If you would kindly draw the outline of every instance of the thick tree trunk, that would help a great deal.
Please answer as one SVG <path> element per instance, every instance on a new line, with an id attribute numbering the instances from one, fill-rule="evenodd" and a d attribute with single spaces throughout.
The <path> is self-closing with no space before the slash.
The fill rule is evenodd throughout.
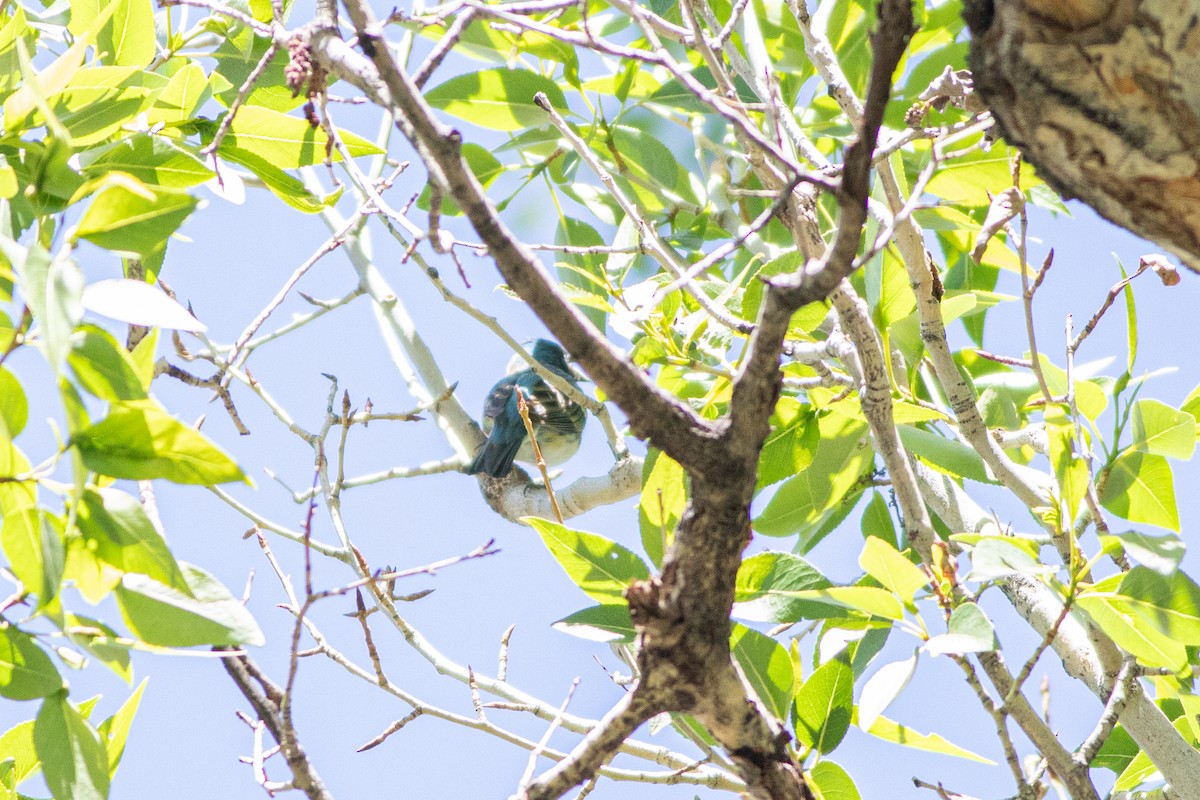
<path id="1" fill-rule="evenodd" d="M 972 33 L 970 60 L 977 90 L 990 107 L 1006 140 L 1019 147 L 1045 180 L 1064 196 L 1081 199 L 1109 220 L 1178 254 L 1192 269 L 1200 269 L 1200 0 L 966 0 L 964 14 Z"/>

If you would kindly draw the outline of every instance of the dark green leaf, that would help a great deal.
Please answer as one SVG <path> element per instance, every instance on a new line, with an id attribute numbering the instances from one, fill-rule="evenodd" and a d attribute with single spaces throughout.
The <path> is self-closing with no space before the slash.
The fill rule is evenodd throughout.
<path id="1" fill-rule="evenodd" d="M 837 747 L 845 736 L 851 722 L 853 706 L 853 678 L 851 669 L 844 657 L 840 656 L 828 661 L 816 669 L 803 684 L 796 695 L 795 705 L 796 711 L 795 732 L 799 742 L 826 755 Z"/>
<path id="2" fill-rule="evenodd" d="M 788 553 L 768 552 L 756 554 L 744 560 L 737 573 L 734 615 L 743 619 L 766 622 L 794 622 L 803 619 L 840 618 L 847 616 L 841 606 L 818 601 L 799 599 L 792 593 L 800 591 L 826 589 L 832 586 L 831 582 L 806 560 Z"/>
<path id="3" fill-rule="evenodd" d="M 631 620 L 627 603 L 594 606 L 574 613 L 554 623 L 552 627 L 565 633 L 587 640 L 612 643 L 629 643 L 635 640 L 636 633 Z"/>

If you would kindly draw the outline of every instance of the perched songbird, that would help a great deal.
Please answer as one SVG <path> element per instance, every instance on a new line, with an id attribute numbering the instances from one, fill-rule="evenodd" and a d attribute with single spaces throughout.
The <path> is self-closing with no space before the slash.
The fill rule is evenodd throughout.
<path id="1" fill-rule="evenodd" d="M 518 408 L 517 392 L 524 396 L 535 435 L 546 465 L 557 465 L 571 457 L 579 448 L 586 419 L 585 410 L 528 367 L 508 375 L 493 386 L 485 402 L 482 427 L 489 437 L 472 462 L 464 471 L 468 474 L 485 473 L 493 477 L 502 477 L 508 473 L 514 460 L 534 463 L 536 459 Z M 539 364 L 577 388 L 576 377 L 568 366 L 563 348 L 555 342 L 538 338 L 530 354 Z"/>

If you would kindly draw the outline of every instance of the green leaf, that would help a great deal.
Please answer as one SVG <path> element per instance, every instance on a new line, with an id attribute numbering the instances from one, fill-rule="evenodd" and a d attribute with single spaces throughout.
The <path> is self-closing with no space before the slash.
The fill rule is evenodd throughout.
<path id="1" fill-rule="evenodd" d="M 656 186 L 669 190 L 676 190 L 679 164 L 670 149 L 651 131 L 625 125 L 613 125 L 608 128 L 609 137 L 592 139 L 592 147 L 605 159 L 614 160 L 621 174 L 638 184 L 640 189 L 648 185 L 652 192 Z"/>
<path id="2" fill-rule="evenodd" d="M 168 83 L 165 77 L 136 67 L 124 66 L 98 66 L 79 70 L 61 90 L 49 97 L 47 106 L 33 115 L 27 123 L 31 126 L 46 125 L 52 130 L 61 127 L 63 139 L 68 138 L 76 148 L 99 144 L 123 133 L 123 128 L 152 105 L 157 95 Z M 48 119 L 44 115 L 47 110 L 54 116 Z"/>
<path id="3" fill-rule="evenodd" d="M 837 747 L 845 736 L 851 722 L 853 707 L 853 677 L 851 668 L 843 656 L 837 656 L 817 668 L 802 685 L 797 693 L 795 701 L 795 734 L 800 743 L 823 754 L 827 754 Z"/>
<path id="4" fill-rule="evenodd" d="M 1122 725 L 1118 724 L 1104 742 L 1090 766 L 1108 769 L 1117 774 L 1122 773 L 1141 750 L 1134 739 L 1129 734 Z"/>
<path id="5" fill-rule="evenodd" d="M 1168 668 L 1177 673 L 1187 669 L 1188 657 L 1185 645 L 1160 632 L 1152 626 L 1148 625 L 1132 604 L 1119 595 L 1108 592 L 1085 592 L 1076 598 L 1076 607 L 1084 611 L 1097 626 L 1112 638 L 1117 645 L 1137 658 L 1145 666 Z"/>
<path id="6" fill-rule="evenodd" d="M 799 532 L 803 536 L 815 531 L 857 484 L 860 476 L 870 467 L 874 456 L 872 449 L 859 446 L 868 431 L 863 420 L 835 413 L 829 413 L 818 418 L 820 440 L 811 464 L 799 474 L 780 485 L 762 513 L 754 521 L 755 530 L 767 536 L 784 536 Z"/>
<path id="7" fill-rule="evenodd" d="M 0 696 L 12 700 L 30 700 L 49 696 L 63 688 L 63 681 L 47 654 L 37 645 L 32 637 L 10 624 L 5 623 L 0 628 Z"/>
<path id="8" fill-rule="evenodd" d="M 127 738 L 135 715 L 138 709 L 142 695 L 146 685 L 144 678 L 132 694 L 115 714 L 105 720 L 99 727 L 98 732 L 105 741 L 108 758 L 110 779 L 114 773 L 123 754 Z"/>
<path id="9" fill-rule="evenodd" d="M 764 622 L 795 622 L 802 619 L 841 618 L 846 614 L 841 606 L 826 602 L 799 599 L 793 594 L 798 591 L 828 589 L 832 586 L 831 582 L 807 561 L 790 553 L 766 552 L 746 558 L 739 567 L 736 580 L 734 615 L 743 619 Z"/>
<path id="10" fill-rule="evenodd" d="M 163 478 L 176 483 L 208 485 L 248 479 L 232 459 L 202 434 L 171 416 L 152 400 L 113 404 L 108 416 L 77 434 L 72 441 L 89 469 L 112 477 L 136 480 Z"/>
<path id="11" fill-rule="evenodd" d="M 160 534 L 135 498 L 117 489 L 110 488 L 97 491 L 87 490 L 78 509 L 78 526 L 90 549 L 103 561 L 123 573 L 140 573 L 168 586 L 185 593 L 189 591 L 187 583 L 177 563 Z"/>
<path id="12" fill-rule="evenodd" d="M 13 759 L 13 768 L 9 776 L 13 787 L 17 786 L 36 771 L 40 765 L 35 748 L 33 734 L 35 721 L 30 719 L 14 726 L 0 735 L 0 756 Z"/>
<path id="13" fill-rule="evenodd" d="M 6 513 L 9 509 L 36 505 L 37 501 L 36 483 L 29 481 L 0 481 L 0 514 Z M 11 477 L 28 472 L 32 467 L 20 449 L 13 444 L 4 431 L 0 429 L 0 477 Z"/>
<path id="14" fill-rule="evenodd" d="M 787 651 L 779 642 L 759 632 L 734 622 L 730 640 L 731 650 L 750 686 L 768 710 L 778 719 L 787 719 L 795 684 L 795 678 L 792 663 Z"/>
<path id="15" fill-rule="evenodd" d="M 884 665 L 862 686 L 857 712 L 857 719 L 859 727 L 864 730 L 869 730 L 886 709 L 907 687 L 917 667 L 919 653 L 915 652 L 909 658 Z"/>
<path id="16" fill-rule="evenodd" d="M 27 53 L 35 52 L 37 32 L 29 26 L 24 9 L 19 5 L 8 12 L 8 17 L 0 28 L 0 100 L 5 99 L 24 78 L 18 53 L 17 40 L 21 41 Z"/>
<path id="17" fill-rule="evenodd" d="M 1089 380 L 1075 380 L 1074 385 L 1076 406 L 1083 416 L 1094 423 L 1107 407 L 1108 400 L 1107 393 L 1095 383 Z M 1043 374 L 1052 393 L 1056 395 L 1065 395 L 1067 386 L 1066 371 L 1052 363 L 1044 353 L 1039 353 Z"/>
<path id="18" fill-rule="evenodd" d="M 100 328 L 88 325 L 77 331 L 71 338 L 72 348 L 68 356 L 68 363 L 82 387 L 97 398 L 108 401 L 135 400 L 143 399 L 147 396 L 142 382 L 126 350 L 118 344 L 111 334 Z"/>
<path id="19" fill-rule="evenodd" d="M 1176 640 L 1186 644 L 1200 645 L 1200 588 L 1189 576 L 1179 571 L 1165 576 L 1145 567 L 1135 567 L 1120 578 L 1118 593 L 1134 604 L 1133 608 L 1147 618 L 1148 623 Z M 1101 589 L 1102 584 L 1097 584 L 1097 590 Z"/>
<path id="20" fill-rule="evenodd" d="M 103 800 L 107 798 L 109 786 L 108 755 L 99 734 L 90 724 L 69 702 L 64 692 L 47 698 L 42 704 L 36 719 L 34 729 L 34 741 L 47 784 L 56 800 Z"/>
<path id="21" fill-rule="evenodd" d="M 1172 470 L 1164 456 L 1135 452 L 1122 455 L 1113 464 L 1101 491 L 1100 499 L 1103 506 L 1116 515 L 1133 522 L 1155 525 L 1179 533 L 1180 526 L 1175 497 Z"/>
<path id="22" fill-rule="evenodd" d="M 127 683 L 131 682 L 133 675 L 130 656 L 130 646 L 124 643 L 118 644 L 115 640 L 119 638 L 117 632 L 100 621 L 86 617 L 68 613 L 64 617 L 63 631 L 72 642 L 83 649 L 106 666 Z"/>
<path id="23" fill-rule="evenodd" d="M 820 793 L 821 800 L 861 800 L 861 797 L 852 778 L 846 770 L 836 763 L 828 760 L 822 760 L 807 772 L 807 777 L 815 786 Z"/>
<path id="24" fill-rule="evenodd" d="M 562 253 L 556 256 L 556 271 L 562 285 L 576 289 L 578 293 L 589 299 L 601 297 L 607 298 L 605 263 L 606 257 L 601 254 Z M 561 216 L 555 231 L 555 244 L 602 248 L 608 244 L 590 224 L 571 217 Z M 601 332 L 605 329 L 607 314 L 600 308 L 580 305 L 583 312 Z"/>
<path id="25" fill-rule="evenodd" d="M 220 152 L 224 159 L 244 166 L 263 182 L 264 186 L 286 204 L 304 213 L 318 213 L 338 200 L 338 192 L 326 198 L 319 198 L 307 189 L 299 179 L 287 173 L 267 159 L 245 150 L 227 145 L 227 141 L 222 143 Z"/>
<path id="26" fill-rule="evenodd" d="M 125 575 L 116 590 L 117 600 L 127 627 L 142 641 L 152 645 L 172 647 L 237 645 L 261 645 L 266 641 L 252 615 L 215 577 L 196 566 L 180 561 L 179 566 L 186 581 L 189 594 L 140 574 L 130 573 Z"/>
<path id="27" fill-rule="evenodd" d="M 894 594 L 887 590 L 869 586 L 833 586 L 823 589 L 779 592 L 779 594 L 797 599 L 823 602 L 869 615 L 899 621 L 904 615 L 904 607 Z"/>
<path id="28" fill-rule="evenodd" d="M 474 143 L 463 143 L 461 153 L 476 179 L 485 190 L 505 171 L 505 166 L 486 148 Z M 450 197 L 442 196 L 441 213 L 448 216 L 461 215 L 461 210 Z M 429 211 L 431 207 L 431 189 L 427 185 L 418 198 L 417 207 L 423 211 Z"/>
<path id="29" fill-rule="evenodd" d="M 878 717 L 868 731 L 873 736 L 897 744 L 919 750 L 953 756 L 993 766 L 996 762 L 953 744 L 937 734 L 921 734 L 912 730 L 905 726 L 884 717 Z"/>
<path id="30" fill-rule="evenodd" d="M 22 385 L 17 377 L 5 367 L 0 366 L 0 419 L 3 423 L 9 437 L 16 437 L 24 428 L 28 418 L 28 402 Z"/>
<path id="31" fill-rule="evenodd" d="M 627 604 L 610 604 L 594 606 L 574 613 L 552 624 L 553 629 L 587 640 L 610 643 L 632 643 L 636 636 Z"/>
<path id="32" fill-rule="evenodd" d="M 107 147 L 88 150 L 82 159 L 85 173 L 90 179 L 100 177 L 109 172 L 123 172 L 147 185 L 178 189 L 190 188 L 205 182 L 215 176 L 215 172 L 205 165 L 197 156 L 165 137 L 146 134 L 136 134 Z"/>
<path id="33" fill-rule="evenodd" d="M 1200 424 L 1200 386 L 1198 386 L 1190 392 L 1181 405 L 1181 410 L 1189 414 Z"/>
<path id="34" fill-rule="evenodd" d="M 36 609 L 40 610 L 58 595 L 64 570 L 65 550 L 62 532 L 36 506 L 5 510 L 0 531 L 0 541 L 9 560 L 9 567 L 21 582 L 25 590 L 38 598 Z"/>
<path id="35" fill-rule="evenodd" d="M 87 602 L 94 606 L 108 596 L 120 581 L 121 573 L 110 565 L 98 558 L 82 536 L 73 536 L 68 540 L 64 571 L 64 580 L 73 584 Z"/>
<path id="36" fill-rule="evenodd" d="M 434 107 L 487 129 L 510 131 L 543 126 L 549 123 L 546 112 L 534 104 L 534 96 L 539 92 L 545 93 L 553 107 L 563 113 L 569 111 L 565 97 L 556 81 L 525 69 L 494 68 L 456 76 L 427 92 L 424 98 Z"/>
<path id="37" fill-rule="evenodd" d="M 895 594 L 908 606 L 912 606 L 917 591 L 928 586 L 929 578 L 923 571 L 883 539 L 872 536 L 866 539 L 864 547 L 859 557 L 859 564 L 865 572 Z"/>
<path id="38" fill-rule="evenodd" d="M 644 475 L 639 508 L 639 524 L 643 547 L 655 565 L 661 566 L 663 554 L 673 537 L 674 531 L 683 513 L 687 500 L 687 476 L 682 467 L 668 456 L 657 450 L 645 462 L 648 472 Z"/>
<path id="39" fill-rule="evenodd" d="M 150 62 L 155 54 L 155 39 L 153 10 L 149 0 L 72 0 L 70 22 L 67 29 L 77 38 L 90 31 L 95 34 L 94 40 L 97 53 L 104 64 L 142 67 Z M 110 6 L 115 7 L 107 14 L 103 14 Z"/>
<path id="40" fill-rule="evenodd" d="M 997 483 L 979 454 L 972 448 L 955 440 L 949 439 L 932 432 L 908 426 L 898 426 L 898 431 L 904 448 L 931 466 L 945 473 L 983 483 Z"/>
<path id="41" fill-rule="evenodd" d="M 247 28 L 242 28 L 234 34 L 226 37 L 212 54 L 217 63 L 210 86 L 218 101 L 228 108 L 234 103 L 242 86 L 246 85 L 250 76 L 258 67 L 272 43 L 268 37 L 259 37 Z M 296 96 L 286 84 L 286 72 L 289 62 L 289 54 L 286 48 L 277 48 L 275 54 L 255 82 L 242 107 L 262 107 L 281 112 L 289 111 L 307 102 L 304 93 Z"/>
<path id="42" fill-rule="evenodd" d="M 860 526 L 864 538 L 871 537 L 883 538 L 885 542 L 894 547 L 896 543 L 896 536 L 895 527 L 886 501 L 880 492 L 873 490 L 871 497 L 862 515 Z"/>
<path id="43" fill-rule="evenodd" d="M 100 179 L 100 187 L 74 232 L 74 236 L 115 252 L 128 253 L 144 258 L 160 248 L 194 210 L 198 201 L 188 193 L 160 187 L 150 187 L 132 176 L 121 173 L 110 172 Z"/>
<path id="44" fill-rule="evenodd" d="M 63 257 L 52 259 L 47 251 L 35 244 L 27 249 L 0 234 L 0 248 L 16 270 L 19 278 L 23 296 L 38 325 L 45 350 L 46 357 L 56 372 L 60 369 L 70 347 L 70 336 L 82 317 L 83 307 L 80 299 L 83 287 L 83 274 L 73 260 Z"/>
<path id="45" fill-rule="evenodd" d="M 1066 515 L 1062 528 L 1069 528 L 1074 524 L 1080 505 L 1084 502 L 1091 476 L 1086 459 L 1079 456 L 1076 451 L 1075 428 L 1073 424 L 1059 408 L 1053 408 L 1046 411 L 1046 430 L 1050 453 L 1050 461 L 1054 469 Z"/>
<path id="46" fill-rule="evenodd" d="M 1194 450 L 1196 441 L 1196 420 L 1192 415 L 1152 399 L 1141 399 L 1135 403 L 1133 411 L 1133 440 L 1131 447 L 1138 451 L 1183 460 L 1190 459 Z"/>
<path id="47" fill-rule="evenodd" d="M 172 75 L 166 87 L 158 94 L 153 105 L 147 112 L 147 122 L 152 126 L 158 123 L 174 124 L 188 120 L 196 116 L 200 108 L 211 96 L 211 85 L 207 76 L 199 64 L 189 60 L 184 66 Z M 151 137 L 157 141 L 163 137 Z"/>
<path id="48" fill-rule="evenodd" d="M 599 535 L 571 529 L 549 520 L 527 517 L 522 520 L 536 530 L 551 553 L 574 583 L 590 597 L 603 604 L 624 603 L 624 590 L 636 581 L 648 579 L 650 573 L 648 567 L 636 554 L 624 547 Z"/>
<path id="49" fill-rule="evenodd" d="M 656 89 L 644 102 L 657 104 L 701 114 L 712 114 L 716 113 L 713 107 L 699 98 L 694 91 L 677 78 L 672 78 Z M 690 72 L 691 77 L 701 85 L 710 90 L 717 90 L 717 85 L 709 67 L 701 66 Z M 737 76 L 735 83 L 739 101 L 754 104 L 761 102 L 751 87 L 741 78 Z"/>
<path id="50" fill-rule="evenodd" d="M 926 186 L 927 192 L 943 199 L 953 206 L 986 207 L 990 204 L 989 191 L 994 194 L 1012 185 L 1010 153 L 1008 147 L 1001 146 L 988 149 L 986 153 L 978 149 L 971 150 L 968 155 L 954 159 L 940 167 Z M 1028 163 L 1023 163 L 1021 173 L 1022 186 L 1027 189 L 1041 183 Z"/>
<path id="51" fill-rule="evenodd" d="M 1141 564 L 1165 576 L 1169 576 L 1177 570 L 1186 550 L 1186 545 L 1178 535 L 1172 534 L 1153 536 L 1137 531 L 1131 530 L 1100 538 L 1107 553 L 1109 543 L 1119 543 L 1119 547 Z"/>
<path id="52" fill-rule="evenodd" d="M 760 456 L 756 488 L 761 489 L 786 478 L 791 478 L 811 464 L 818 448 L 820 433 L 818 421 L 810 406 L 790 397 L 780 397 L 770 421 L 771 431 L 764 443 Z"/>
<path id="53" fill-rule="evenodd" d="M 916 302 L 907 271 L 902 261 L 889 249 L 885 249 L 879 258 L 872 259 L 867 265 L 865 274 L 867 301 L 880 330 L 885 330 L 893 323 L 911 314 L 916 309 Z"/>
<path id="54" fill-rule="evenodd" d="M 326 160 L 328 138 L 323 129 L 313 127 L 306 120 L 260 106 L 244 105 L 237 112 L 226 136 L 218 149 L 219 155 L 226 156 L 228 150 L 239 150 L 258 157 L 279 168 L 288 169 L 322 163 Z M 339 138 L 351 157 L 382 154 L 382 150 L 374 144 L 348 131 L 339 131 Z M 342 160 L 339 151 L 333 149 L 328 156 L 335 162 Z"/>
<path id="55" fill-rule="evenodd" d="M 932 655 L 976 653 L 993 651 L 999 648 L 993 624 L 979 606 L 972 602 L 963 602 L 952 611 L 948 626 L 948 633 L 932 637 L 924 644 L 924 649 Z"/>

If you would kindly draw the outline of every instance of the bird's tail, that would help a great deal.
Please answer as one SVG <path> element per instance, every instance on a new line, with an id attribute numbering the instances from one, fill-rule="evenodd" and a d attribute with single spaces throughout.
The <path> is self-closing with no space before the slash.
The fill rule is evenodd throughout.
<path id="1" fill-rule="evenodd" d="M 472 462 L 463 470 L 467 474 L 476 474 L 482 472 L 492 477 L 497 478 L 507 475 L 520 448 L 522 439 L 509 443 L 501 443 L 490 437 L 479 451 Z"/>

